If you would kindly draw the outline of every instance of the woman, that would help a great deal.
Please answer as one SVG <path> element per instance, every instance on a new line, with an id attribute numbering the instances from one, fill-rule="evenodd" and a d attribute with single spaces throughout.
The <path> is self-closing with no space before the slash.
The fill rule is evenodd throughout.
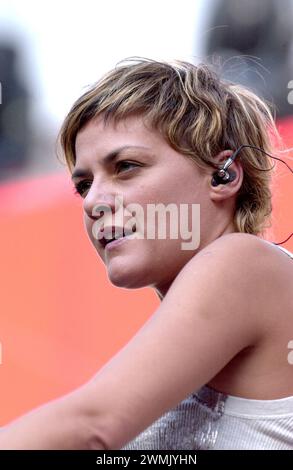
<path id="1" fill-rule="evenodd" d="M 144 59 L 120 65 L 84 94 L 75 104 L 65 120 L 61 133 L 61 142 L 76 190 L 83 199 L 85 225 L 90 240 L 105 264 L 110 281 L 116 286 L 126 288 L 153 287 L 161 299 L 159 307 L 131 341 L 103 367 L 91 381 L 69 395 L 42 407 L 8 426 L 0 437 L 0 448 L 80 449 L 293 449 L 293 368 L 288 359 L 288 344 L 293 338 L 293 267 L 291 253 L 258 237 L 269 224 L 271 209 L 270 183 L 272 162 L 262 151 L 271 152 L 270 135 L 275 126 L 268 107 L 252 93 L 242 87 L 221 81 L 207 66 L 179 62 L 173 65 Z M 176 236 L 149 236 L 161 224 Z M 186 221 L 196 235 L 191 245 L 186 244 Z M 150 208 L 160 205 L 159 220 L 150 219 Z M 168 207 L 171 227 L 164 218 Z"/>

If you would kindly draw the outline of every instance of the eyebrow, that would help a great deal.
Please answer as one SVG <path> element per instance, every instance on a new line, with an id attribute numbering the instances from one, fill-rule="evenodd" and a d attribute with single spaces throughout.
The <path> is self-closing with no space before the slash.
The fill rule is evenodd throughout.
<path id="1" fill-rule="evenodd" d="M 101 160 L 104 165 L 108 165 L 117 159 L 121 153 L 125 150 L 132 149 L 138 149 L 149 150 L 149 148 L 148 147 L 140 146 L 136 146 L 126 145 L 114 150 L 109 153 Z M 82 168 L 76 168 L 72 174 L 71 178 L 72 180 L 76 178 L 89 176 L 89 171 L 81 169 Z"/>

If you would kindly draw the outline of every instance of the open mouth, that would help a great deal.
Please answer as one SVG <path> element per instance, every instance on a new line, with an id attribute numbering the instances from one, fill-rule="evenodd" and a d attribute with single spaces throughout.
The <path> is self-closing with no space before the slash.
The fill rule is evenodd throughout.
<path id="1" fill-rule="evenodd" d="M 136 227 L 135 230 L 125 229 L 120 229 L 120 230 L 114 227 L 111 230 L 112 234 L 112 238 L 111 235 L 109 238 L 109 230 L 107 236 L 107 231 L 103 231 L 100 233 L 105 233 L 105 235 L 99 240 L 104 249 L 108 244 L 109 244 L 115 241 L 129 236 L 136 232 Z"/>

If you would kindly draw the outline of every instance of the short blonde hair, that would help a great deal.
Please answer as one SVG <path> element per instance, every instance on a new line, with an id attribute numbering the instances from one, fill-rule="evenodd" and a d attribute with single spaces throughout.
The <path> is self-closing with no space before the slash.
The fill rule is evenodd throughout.
<path id="1" fill-rule="evenodd" d="M 60 141 L 69 170 L 72 171 L 76 161 L 75 144 L 77 134 L 90 120 L 101 115 L 106 122 L 111 119 L 118 121 L 133 115 L 142 115 L 153 128 L 160 131 L 170 146 L 192 160 L 203 169 L 220 167 L 215 164 L 215 157 L 220 151 L 228 149 L 235 150 L 244 144 L 256 146 L 270 153 L 272 152 L 270 135 L 272 131 L 277 136 L 275 123 L 268 105 L 252 92 L 244 87 L 220 79 L 211 67 L 203 64 L 197 65 L 182 61 L 172 63 L 143 59 L 123 61 L 95 84 L 77 100 L 65 119 L 60 132 Z M 239 155 L 244 173 L 243 183 L 237 195 L 234 222 L 235 231 L 253 234 L 260 234 L 269 226 L 272 208 L 270 183 L 272 162 L 270 158 L 250 148 L 244 148 Z"/>

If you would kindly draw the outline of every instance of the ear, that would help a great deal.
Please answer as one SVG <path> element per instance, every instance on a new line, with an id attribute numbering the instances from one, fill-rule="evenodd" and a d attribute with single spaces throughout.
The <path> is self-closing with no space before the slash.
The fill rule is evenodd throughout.
<path id="1" fill-rule="evenodd" d="M 218 170 L 212 169 L 210 170 L 209 191 L 210 197 L 213 202 L 220 202 L 235 196 L 241 187 L 243 180 L 243 169 L 239 159 L 236 158 L 232 164 L 229 167 L 227 171 L 233 171 L 235 174 L 235 178 L 231 182 L 224 184 L 220 184 L 214 187 L 211 182 L 212 181 L 213 173 Z M 215 158 L 215 163 L 218 164 L 223 165 L 232 154 L 233 156 L 233 150 L 226 150 L 219 153 Z"/>

